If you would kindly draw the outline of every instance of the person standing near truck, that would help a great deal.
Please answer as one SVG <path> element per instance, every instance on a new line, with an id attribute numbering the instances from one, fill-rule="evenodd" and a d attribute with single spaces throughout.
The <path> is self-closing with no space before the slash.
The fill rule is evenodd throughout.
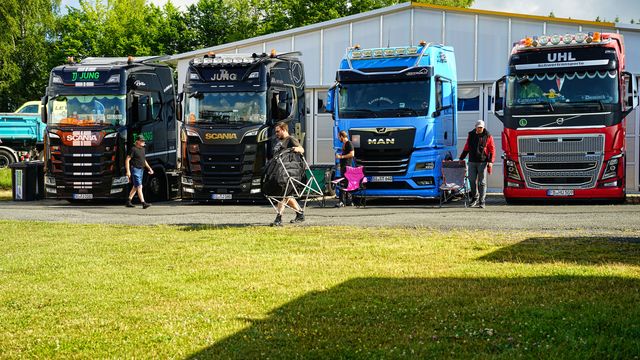
<path id="1" fill-rule="evenodd" d="M 279 142 L 273 147 L 273 153 L 274 157 L 281 151 L 291 148 L 293 152 L 300 154 L 304 154 L 304 148 L 302 147 L 297 139 L 289 135 L 288 128 L 288 124 L 284 122 L 279 122 L 275 124 L 275 134 Z M 296 213 L 296 217 L 289 222 L 294 223 L 305 222 L 304 212 L 294 197 L 286 196 L 277 206 L 277 216 L 271 226 L 282 226 L 282 215 L 286 206 L 291 207 Z"/>
<path id="2" fill-rule="evenodd" d="M 336 154 L 336 158 L 340 160 L 340 176 L 345 177 L 346 168 L 348 164 L 352 164 L 355 154 L 354 148 L 350 140 L 349 142 L 347 131 L 343 130 L 338 133 L 339 140 L 343 143 L 342 148 L 341 154 Z M 351 206 L 352 202 L 351 194 L 348 192 L 340 190 L 340 198 L 338 204 L 336 204 L 336 208 L 337 207 Z M 347 181 L 346 178 L 342 181 L 348 183 L 348 179 Z"/>
<path id="3" fill-rule="evenodd" d="M 141 133 L 137 138 L 134 146 L 131 150 L 125 161 L 126 175 L 133 184 L 126 203 L 126 207 L 135 207 L 132 203 L 133 198 L 137 192 L 140 201 L 144 209 L 146 209 L 151 205 L 145 201 L 142 189 L 143 188 L 142 184 L 144 169 L 148 169 L 148 174 L 153 175 L 153 170 L 146 160 L 145 147 L 145 139 Z"/>
<path id="4" fill-rule="evenodd" d="M 491 173 L 494 160 L 495 160 L 495 147 L 493 138 L 489 132 L 485 129 L 485 124 L 483 120 L 478 120 L 475 124 L 475 129 L 469 132 L 467 140 L 460 158 L 462 161 L 469 154 L 468 172 L 471 189 L 471 196 L 472 202 L 470 206 L 483 208 L 485 207 L 486 185 L 486 176 L 485 171 Z"/>

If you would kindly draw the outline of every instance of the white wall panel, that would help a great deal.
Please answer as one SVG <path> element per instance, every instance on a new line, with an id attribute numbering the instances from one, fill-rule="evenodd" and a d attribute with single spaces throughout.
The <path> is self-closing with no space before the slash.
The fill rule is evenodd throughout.
<path id="1" fill-rule="evenodd" d="M 411 45 L 411 14 L 408 10 L 402 12 L 383 16 L 383 46 L 402 46 Z"/>
<path id="2" fill-rule="evenodd" d="M 626 66 L 626 70 L 635 74 L 640 73 L 640 32 L 622 31 L 624 38 Z"/>
<path id="3" fill-rule="evenodd" d="M 321 77 L 320 70 L 320 59 L 321 53 L 320 45 L 321 39 L 319 30 L 314 32 L 308 33 L 295 36 L 294 43 L 295 51 L 300 51 L 302 54 L 301 60 L 305 71 L 305 79 L 307 86 L 312 85 L 319 85 Z"/>
<path id="4" fill-rule="evenodd" d="M 330 28 L 324 30 L 323 51 L 323 63 L 322 80 L 324 85 L 330 85 L 334 83 L 336 71 L 338 69 L 340 61 L 343 57 L 346 49 L 349 45 L 349 25 L 343 25 L 338 27 Z"/>
<path id="5" fill-rule="evenodd" d="M 543 33 L 543 22 L 539 22 L 516 20 L 512 20 L 511 31 L 511 38 L 512 43 L 517 42 L 521 39 L 527 36 L 539 35 Z"/>
<path id="6" fill-rule="evenodd" d="M 353 23 L 352 27 L 352 31 L 353 45 L 358 44 L 364 48 L 371 48 L 380 46 L 380 17 L 376 17 L 370 19 Z"/>
<path id="7" fill-rule="evenodd" d="M 267 42 L 265 48 L 267 53 L 270 53 L 271 49 L 275 49 L 277 53 L 283 53 L 290 52 L 291 50 L 291 37 L 287 37 L 276 40 Z"/>
<path id="8" fill-rule="evenodd" d="M 454 47 L 457 69 L 458 81 L 474 81 L 475 33 L 475 16 L 471 15 L 464 15 L 447 13 L 445 27 L 445 44 Z"/>
<path id="9" fill-rule="evenodd" d="M 579 30 L 579 25 L 573 25 L 548 23 L 547 25 L 547 29 L 546 33 L 550 35 L 556 34 L 563 35 L 568 33 L 573 34 L 577 33 Z"/>
<path id="10" fill-rule="evenodd" d="M 508 19 L 489 17 L 479 17 L 478 30 L 478 75 L 477 77 L 479 81 L 486 80 L 493 81 L 499 78 L 505 74 L 511 47 L 509 43 L 508 28 Z"/>
<path id="11" fill-rule="evenodd" d="M 414 43 L 419 43 L 419 41 L 423 40 L 427 42 L 438 44 L 442 42 L 442 12 L 419 9 L 415 9 L 414 14 L 414 30 L 413 28 Z"/>
<path id="12" fill-rule="evenodd" d="M 238 48 L 238 53 L 245 54 L 250 54 L 255 53 L 259 54 L 263 53 L 264 50 L 263 43 L 257 43 L 255 44 L 254 44 Z"/>

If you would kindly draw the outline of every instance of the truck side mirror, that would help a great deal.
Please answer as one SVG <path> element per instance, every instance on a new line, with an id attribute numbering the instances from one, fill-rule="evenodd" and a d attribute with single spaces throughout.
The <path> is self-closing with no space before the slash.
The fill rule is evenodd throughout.
<path id="1" fill-rule="evenodd" d="M 622 73 L 626 89 L 625 93 L 624 104 L 624 112 L 628 113 L 638 106 L 638 93 L 637 82 L 634 75 L 627 72 Z"/>
<path id="2" fill-rule="evenodd" d="M 41 117 L 41 121 L 46 124 L 48 120 L 47 108 L 46 105 L 48 101 L 48 96 L 44 95 L 46 96 L 42 97 L 40 106 L 41 108 L 41 113 L 40 111 Z"/>
<path id="3" fill-rule="evenodd" d="M 176 118 L 178 121 L 182 121 L 183 119 L 183 108 L 182 103 L 184 96 L 184 95 L 182 92 L 177 95 L 176 108 Z"/>
<path id="4" fill-rule="evenodd" d="M 490 113 L 497 117 L 501 121 L 503 120 L 504 112 L 505 82 L 506 77 L 503 77 L 492 84 L 491 110 Z"/>
<path id="5" fill-rule="evenodd" d="M 334 110 L 335 110 L 334 105 L 334 100 L 335 96 L 336 86 L 334 85 L 328 90 L 327 95 L 327 100 L 325 106 L 325 110 L 328 112 L 333 114 Z"/>

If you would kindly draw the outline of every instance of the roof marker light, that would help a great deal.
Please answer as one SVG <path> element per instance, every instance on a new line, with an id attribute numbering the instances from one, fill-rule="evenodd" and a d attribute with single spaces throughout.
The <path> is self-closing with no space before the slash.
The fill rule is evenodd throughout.
<path id="1" fill-rule="evenodd" d="M 354 49 L 358 50 L 362 49 L 361 48 L 360 44 L 355 44 Z"/>
<path id="2" fill-rule="evenodd" d="M 382 57 L 383 55 L 383 50 L 381 49 L 374 49 L 373 52 L 373 56 L 376 57 Z"/>
<path id="3" fill-rule="evenodd" d="M 408 49 L 407 47 L 407 51 L 406 49 L 408 55 L 414 55 L 418 53 L 418 48 L 416 47 L 409 47 Z"/>
<path id="4" fill-rule="evenodd" d="M 533 42 L 533 39 L 530 37 L 526 37 L 524 40 L 523 45 L 526 47 L 531 47 Z"/>
<path id="5" fill-rule="evenodd" d="M 553 45 L 557 45 L 559 44 L 561 40 L 561 36 L 556 34 L 555 34 L 551 36 L 551 42 Z"/>
<path id="6" fill-rule="evenodd" d="M 362 57 L 362 51 L 352 51 L 351 56 L 354 59 L 358 59 Z"/>
<path id="7" fill-rule="evenodd" d="M 422 46 L 426 46 L 427 44 L 428 43 L 424 40 L 420 40 L 419 45 Z"/>
<path id="8" fill-rule="evenodd" d="M 407 54 L 407 49 L 405 48 L 396 48 L 395 50 L 395 54 L 399 56 L 402 56 Z"/>
<path id="9" fill-rule="evenodd" d="M 373 54 L 372 50 L 368 49 L 367 50 L 363 50 L 362 53 L 362 57 L 372 57 L 372 52 Z"/>
<path id="10" fill-rule="evenodd" d="M 546 35 L 542 35 L 538 38 L 538 42 L 541 46 L 545 46 L 548 45 L 550 41 L 550 37 Z"/>
<path id="11" fill-rule="evenodd" d="M 389 49 L 384 49 L 384 56 L 386 56 L 390 57 L 395 56 L 395 51 L 396 50 L 392 49 L 387 48 Z"/>
<path id="12" fill-rule="evenodd" d="M 575 36 L 575 41 L 578 43 L 582 43 L 587 39 L 588 35 L 584 33 L 577 33 Z"/>
<path id="13" fill-rule="evenodd" d="M 128 64 L 132 64 L 134 60 L 133 56 L 128 56 L 127 61 Z"/>
<path id="14" fill-rule="evenodd" d="M 275 49 L 272 49 L 270 53 L 270 57 L 274 58 L 274 56 L 275 58 L 277 54 Z"/>
<path id="15" fill-rule="evenodd" d="M 574 38 L 572 34 L 565 34 L 563 38 L 563 42 L 566 44 L 570 44 L 573 40 L 573 38 Z"/>
<path id="16" fill-rule="evenodd" d="M 594 32 L 593 37 L 593 42 L 600 42 L 601 40 L 601 33 L 599 32 Z"/>

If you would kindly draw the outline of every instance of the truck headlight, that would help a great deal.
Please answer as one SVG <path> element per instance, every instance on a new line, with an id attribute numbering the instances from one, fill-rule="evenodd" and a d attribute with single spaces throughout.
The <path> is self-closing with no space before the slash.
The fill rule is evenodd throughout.
<path id="1" fill-rule="evenodd" d="M 45 176 L 45 185 L 54 186 L 56 186 L 56 182 L 54 177 L 50 176 Z"/>
<path id="2" fill-rule="evenodd" d="M 123 176 L 121 177 L 117 177 L 113 179 L 112 183 L 112 187 L 125 185 L 128 184 L 129 180 L 127 176 Z"/>
<path id="3" fill-rule="evenodd" d="M 603 180 L 606 179 L 612 178 L 616 176 L 617 176 L 618 170 L 619 165 L 621 161 L 620 160 L 622 156 L 624 155 L 620 154 L 611 158 L 607 163 L 606 168 L 602 177 Z"/>
<path id="4" fill-rule="evenodd" d="M 193 185 L 193 179 L 190 177 L 184 177 L 184 175 L 181 179 L 181 183 L 184 185 L 191 186 Z"/>
<path id="5" fill-rule="evenodd" d="M 417 163 L 415 167 L 415 170 L 433 170 L 435 167 L 435 162 L 432 161 L 430 162 Z"/>
<path id="6" fill-rule="evenodd" d="M 506 158 L 505 163 L 506 167 L 507 177 L 512 179 L 521 181 L 521 178 L 518 171 L 516 162 L 512 160 Z"/>

